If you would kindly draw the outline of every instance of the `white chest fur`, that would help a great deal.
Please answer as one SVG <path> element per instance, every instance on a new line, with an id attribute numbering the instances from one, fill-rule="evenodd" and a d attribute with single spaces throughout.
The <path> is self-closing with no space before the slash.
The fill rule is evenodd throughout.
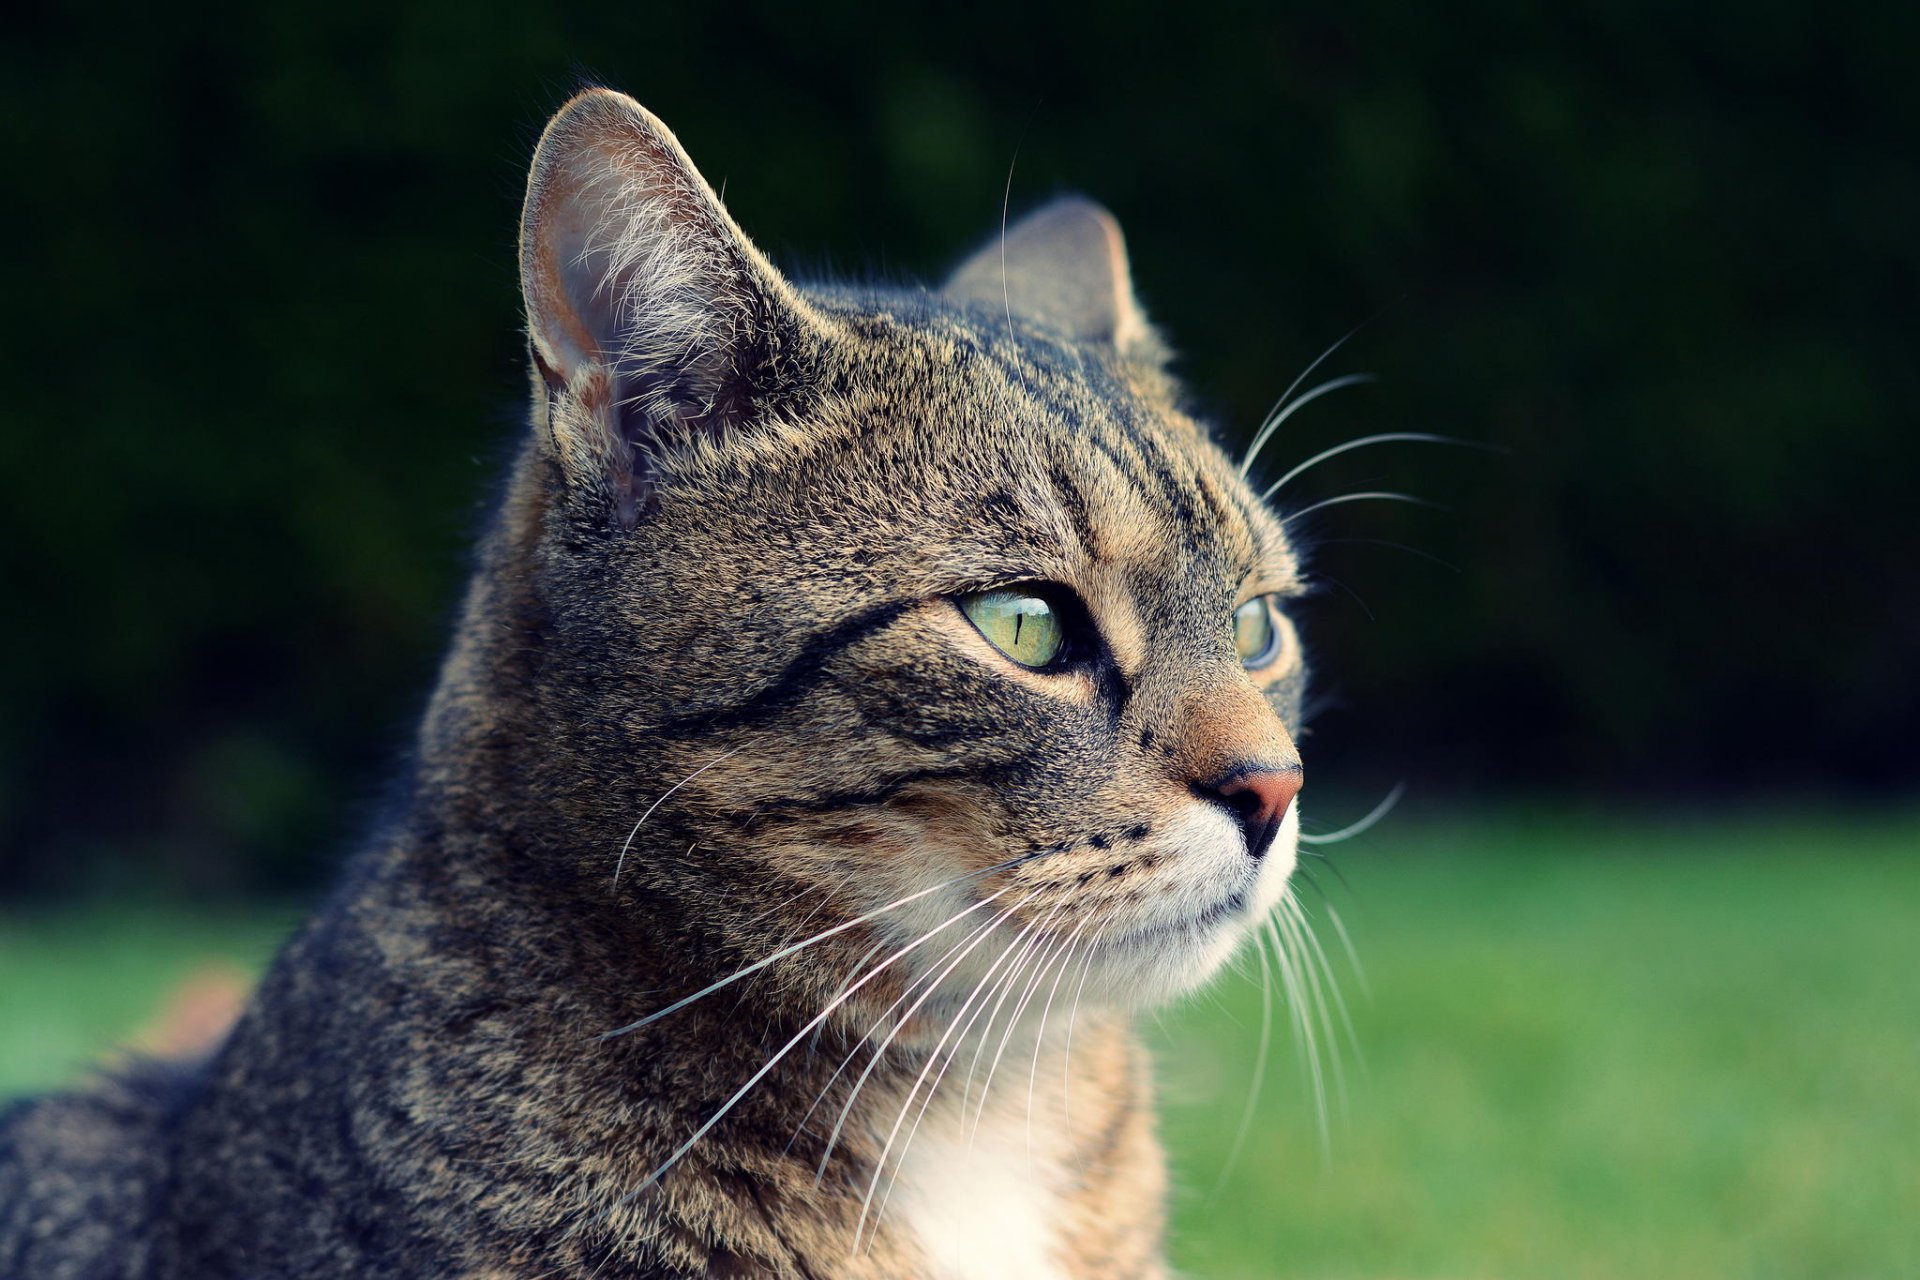
<path id="1" fill-rule="evenodd" d="M 895 1226 L 916 1238 L 929 1265 L 929 1280 L 1064 1280 L 1065 1274 L 1055 1250 L 1056 1225 L 1060 1220 L 1058 1162 L 1052 1157 L 1050 1136 L 1037 1114 L 1030 1139 L 1024 1105 L 1016 1112 L 990 1108 L 975 1130 L 973 1114 L 937 1116 L 929 1113 L 901 1168 L 900 1182 L 885 1213 Z"/>

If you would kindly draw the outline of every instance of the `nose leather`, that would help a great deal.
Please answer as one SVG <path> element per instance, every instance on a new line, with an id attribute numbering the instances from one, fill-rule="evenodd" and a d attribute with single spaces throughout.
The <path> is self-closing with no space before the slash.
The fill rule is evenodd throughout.
<path id="1" fill-rule="evenodd" d="M 1256 860 L 1263 858 L 1303 782 L 1303 773 L 1297 764 L 1280 767 L 1248 767 L 1235 770 L 1219 781 L 1197 788 L 1203 795 L 1227 808 L 1241 824 L 1249 855 Z"/>

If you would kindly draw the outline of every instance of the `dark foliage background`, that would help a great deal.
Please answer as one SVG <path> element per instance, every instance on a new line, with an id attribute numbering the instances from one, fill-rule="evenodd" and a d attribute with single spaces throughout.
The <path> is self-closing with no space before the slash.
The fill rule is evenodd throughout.
<path id="1" fill-rule="evenodd" d="M 1301 411 L 1268 455 L 1269 471 L 1361 432 L 1433 429 L 1504 447 L 1500 455 L 1407 446 L 1357 452 L 1300 480 L 1295 505 L 1359 488 L 1405 488 L 1452 512 L 1355 503 L 1313 517 L 1330 590 L 1307 611 L 1330 699 L 1312 744 L 1315 782 L 1361 796 L 1405 775 L 1434 795 L 1561 794 L 1615 807 L 1677 798 L 1790 802 L 1909 791 L 1920 772 L 1920 595 L 1909 493 L 1920 464 L 1913 320 L 1920 254 L 1914 6 L 1356 3 L 1285 14 L 1217 6 L 578 6 L 341 0 L 172 14 L 76 4 L 14 8 L 0 47 L 7 297 L 0 337 L 0 513 L 9 619 L 0 669 L 0 893 L 148 880 L 236 888 L 303 881 L 350 839 L 403 743 L 442 642 L 467 542 L 521 409 L 513 237 L 524 164 L 541 121 L 583 75 L 629 89 L 670 122 L 750 231 L 790 268 L 931 276 L 997 225 L 1010 173 L 1014 210 L 1071 187 L 1107 201 L 1129 230 L 1139 288 L 1228 437 L 1243 438 L 1295 374 L 1347 329 L 1363 327 L 1323 369 L 1384 377 Z"/>

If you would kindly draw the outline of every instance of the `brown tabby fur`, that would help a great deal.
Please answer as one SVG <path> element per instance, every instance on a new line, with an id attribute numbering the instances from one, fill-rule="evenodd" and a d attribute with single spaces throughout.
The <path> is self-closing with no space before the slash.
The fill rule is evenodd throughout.
<path id="1" fill-rule="evenodd" d="M 1116 227 L 1084 201 L 1053 206 L 974 259 L 943 292 L 788 285 L 744 239 L 662 125 L 626 98 L 596 89 L 569 102 L 543 139 L 530 188 L 522 252 L 534 356 L 534 418 L 492 525 L 398 805 L 326 903 L 282 951 L 233 1032 L 203 1065 L 143 1067 L 0 1118 L 0 1275 L 16 1280 L 362 1277 L 920 1276 L 934 1265 L 892 1209 L 861 1215 L 888 1134 L 969 990 L 1022 927 L 1060 941 L 1081 985 L 1068 1052 L 1060 968 L 1019 985 L 1062 992 L 1048 1026 L 1021 1022 L 989 1105 L 1024 1112 L 1031 1059 L 1035 1129 L 1058 1148 L 1044 1168 L 1058 1275 L 1159 1277 L 1165 1182 L 1130 1006 L 1197 983 L 1218 958 L 1094 962 L 1094 940 L 1146 957 L 1145 914 L 1207 893 L 1161 838 L 1217 780 L 1251 769 L 1290 770 L 1303 671 L 1296 648 L 1261 673 L 1241 668 L 1228 621 L 1245 598 L 1298 591 L 1297 564 L 1281 528 L 1181 406 L 1157 340 L 1133 303 Z M 955 596 L 1021 580 L 1069 585 L 1098 629 L 1097 655 L 1068 674 L 1036 674 L 995 652 L 954 606 Z M 897 997 L 993 912 L 1021 904 L 890 1043 L 818 1180 L 826 1138 L 866 1059 L 832 1074 Z M 626 1035 L 611 1032 L 787 946 L 971 870 L 973 879 L 842 931 Z M 647 1177 L 781 1048 L 802 1041 L 656 1184 Z M 1179 936 L 1244 932 L 1255 913 L 1243 887 Z M 874 967 L 944 918 L 1001 893 L 898 964 Z M 961 1109 L 963 1055 L 927 1124 Z M 873 975 L 816 1027 L 808 1024 L 862 973 Z"/>

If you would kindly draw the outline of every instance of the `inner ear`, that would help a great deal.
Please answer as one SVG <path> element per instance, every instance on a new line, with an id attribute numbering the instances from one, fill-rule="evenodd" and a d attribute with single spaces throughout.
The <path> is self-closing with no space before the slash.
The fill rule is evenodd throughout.
<path id="1" fill-rule="evenodd" d="M 1125 354 L 1144 354 L 1155 346 L 1150 326 L 1134 295 L 1124 240 L 1117 220 L 1104 207 L 1082 197 L 1064 197 L 1029 214 L 968 258 L 948 280 L 942 292 L 954 300 L 996 308 L 1006 307 L 1015 314 L 1036 319 L 1081 341 L 1110 344 Z"/>
<path id="2" fill-rule="evenodd" d="M 775 391 L 780 352 L 795 345 L 808 316 L 802 301 L 738 228 L 667 127 L 629 97 L 597 88 L 573 98 L 548 125 L 534 157 L 521 226 L 521 274 L 533 360 L 545 387 L 548 433 L 569 480 L 605 495 L 628 525 L 652 505 L 661 458 L 680 440 L 748 425 Z"/>

